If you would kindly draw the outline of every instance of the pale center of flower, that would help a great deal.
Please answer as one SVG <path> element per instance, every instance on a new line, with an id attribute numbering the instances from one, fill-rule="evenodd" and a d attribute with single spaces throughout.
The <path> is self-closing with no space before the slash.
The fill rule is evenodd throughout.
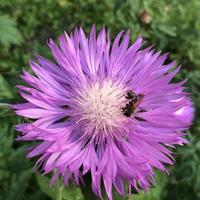
<path id="1" fill-rule="evenodd" d="M 119 84 L 115 83 L 114 84 L 111 80 L 107 80 L 102 83 L 101 84 L 97 82 L 92 85 L 86 89 L 82 93 L 81 91 L 81 96 L 77 99 L 79 110 L 81 117 L 82 118 L 78 121 L 84 121 L 86 126 L 89 125 L 90 130 L 95 129 L 96 132 L 101 132 L 101 131 L 107 134 L 107 133 L 112 132 L 114 127 L 119 127 L 122 125 L 123 121 L 127 120 L 125 116 L 123 115 L 122 110 L 122 106 L 124 105 L 126 89 Z"/>

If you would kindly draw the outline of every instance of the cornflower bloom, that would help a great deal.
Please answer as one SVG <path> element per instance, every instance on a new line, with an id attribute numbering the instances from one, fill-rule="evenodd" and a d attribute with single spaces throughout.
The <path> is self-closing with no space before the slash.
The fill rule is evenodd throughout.
<path id="1" fill-rule="evenodd" d="M 12 105 L 17 114 L 34 120 L 16 126 L 17 130 L 23 133 L 17 140 L 40 141 L 37 145 L 31 148 L 27 156 L 31 158 L 39 155 L 36 167 L 41 169 L 46 174 L 55 171 L 52 183 L 60 176 L 62 177 L 66 186 L 73 179 L 78 184 L 84 181 L 84 175 L 91 174 L 91 186 L 93 191 L 102 198 L 101 186 L 103 182 L 109 200 L 112 200 L 112 186 L 123 196 L 127 191 L 124 187 L 125 183 L 129 190 L 133 189 L 138 190 L 142 189 L 146 191 L 150 185 L 154 183 L 154 168 L 167 172 L 165 164 L 173 165 L 174 161 L 169 147 L 176 145 L 181 145 L 187 142 L 183 137 L 185 135 L 184 131 L 190 126 L 193 118 L 193 107 L 188 95 L 184 90 L 185 81 L 174 83 L 170 82 L 180 69 L 175 67 L 175 61 L 166 65 L 167 54 L 162 55 L 151 47 L 142 49 L 143 40 L 140 36 L 133 44 L 129 45 L 129 31 L 123 36 L 123 31 L 118 34 L 113 43 L 111 43 L 109 33 L 103 28 L 97 36 L 94 25 L 88 38 L 82 29 L 77 28 L 69 35 L 65 33 L 59 37 L 59 46 L 54 43 L 52 39 L 48 43 L 54 58 L 53 62 L 37 55 L 37 61 L 31 61 L 30 66 L 35 75 L 24 71 L 21 77 L 29 86 L 18 86 L 21 96 L 28 102 Z"/>

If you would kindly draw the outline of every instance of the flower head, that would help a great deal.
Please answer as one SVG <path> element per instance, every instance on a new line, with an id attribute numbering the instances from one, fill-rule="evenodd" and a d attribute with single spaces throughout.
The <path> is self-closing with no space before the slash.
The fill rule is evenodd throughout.
<path id="1" fill-rule="evenodd" d="M 59 175 L 64 178 L 64 182 L 67 186 L 70 179 L 75 180 L 78 185 L 80 181 L 84 181 L 83 177 L 86 173 L 91 173 L 91 183 L 93 191 L 101 197 L 101 183 L 103 182 L 109 199 L 112 200 L 112 187 L 116 188 L 120 195 L 125 195 L 124 183 L 126 182 L 130 191 L 132 187 L 137 190 L 142 189 L 146 190 L 154 181 L 153 168 L 168 172 L 164 164 L 173 164 L 173 158 L 168 147 L 185 143 L 184 132 L 189 126 L 193 118 L 193 107 L 183 86 L 185 82 L 170 83 L 174 76 L 179 72 L 180 68 L 175 68 L 175 62 L 165 64 L 166 54 L 162 55 L 151 47 L 142 50 L 143 39 L 139 37 L 134 44 L 129 45 L 129 31 L 122 38 L 122 32 L 119 33 L 112 44 L 108 32 L 103 28 L 97 36 L 94 26 L 88 38 L 81 29 L 77 29 L 69 35 L 65 33 L 59 37 L 59 47 L 51 39 L 48 44 L 55 60 L 52 62 L 38 55 L 36 61 L 31 61 L 30 66 L 33 71 L 34 75 L 24 71 L 22 78 L 30 86 L 18 86 L 21 96 L 28 102 L 14 105 L 13 106 L 18 115 L 34 120 L 17 126 L 17 130 L 23 133 L 18 140 L 36 140 L 40 142 L 29 151 L 28 157 L 41 156 L 36 164 L 45 173 L 57 171 L 52 180 L 53 183 Z"/>

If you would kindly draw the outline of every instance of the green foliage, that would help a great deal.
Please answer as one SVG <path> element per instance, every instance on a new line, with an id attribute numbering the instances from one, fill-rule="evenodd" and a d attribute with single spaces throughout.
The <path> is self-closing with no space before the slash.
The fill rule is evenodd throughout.
<path id="1" fill-rule="evenodd" d="M 46 43 L 49 38 L 55 38 L 65 30 L 70 31 L 77 25 L 83 26 L 87 33 L 93 24 L 96 24 L 98 30 L 103 26 L 109 27 L 112 38 L 122 29 L 125 30 L 130 29 L 133 41 L 140 33 L 150 44 L 154 43 L 156 47 L 164 52 L 170 52 L 170 60 L 176 59 L 178 64 L 182 64 L 182 72 L 178 79 L 188 78 L 188 82 L 187 89 L 191 94 L 196 110 L 196 117 L 195 122 L 190 131 L 188 138 L 190 143 L 185 147 L 178 148 L 175 152 L 177 162 L 175 166 L 171 168 L 171 172 L 169 176 L 164 176 L 158 173 L 157 184 L 146 193 L 136 194 L 125 199 L 146 200 L 196 200 L 200 199 L 200 144 L 199 142 L 200 124 L 196 122 L 200 121 L 200 106 L 199 102 L 200 96 L 200 17 L 199 13 L 200 7 L 200 0 L 167 0 L 165 1 L 155 0 L 73 0 L 69 1 L 65 0 L 0 0 L 0 112 L 0 200 L 23 200 L 27 199 L 32 200 L 47 200 L 55 197 L 56 187 L 48 190 L 48 178 L 43 176 L 36 175 L 31 171 L 35 162 L 25 159 L 25 148 L 30 144 L 17 142 L 13 139 L 19 134 L 14 131 L 13 124 L 18 124 L 22 119 L 15 117 L 13 112 L 9 108 L 8 103 L 12 103 L 21 100 L 16 91 L 15 85 L 19 83 L 19 74 L 23 68 L 27 69 L 28 60 L 34 57 L 35 53 L 40 54 L 46 57 L 50 57 L 50 52 L 47 47 Z M 73 186 L 64 190 L 64 199 L 82 199 L 81 192 Z M 114 194 L 115 200 L 122 199 Z"/>
<path id="2" fill-rule="evenodd" d="M 31 169 L 34 164 L 24 158 L 25 157 L 24 146 L 19 146 L 15 143 L 14 138 L 16 135 L 14 134 L 13 125 L 20 122 L 20 119 L 12 116 L 8 116 L 4 117 L 1 114 L 0 119 L 0 128 L 1 132 L 0 149 L 1 149 L 0 156 L 0 189 L 1 191 L 0 196 L 0 200 L 14 200 L 12 199 L 18 200 L 35 199 L 48 200 L 40 191 L 38 187 L 35 183 L 35 179 Z M 31 186 L 34 185 L 34 187 Z"/>
<path id="3" fill-rule="evenodd" d="M 195 136 L 191 134 L 190 133 L 189 140 L 190 138 L 190 143 L 184 148 L 179 148 L 179 149 L 176 156 L 177 161 L 177 165 L 176 167 L 172 169 L 172 174 L 169 178 L 164 190 L 163 199 L 164 200 L 172 199 L 172 197 L 177 200 L 200 199 L 200 190 L 199 186 L 200 182 L 200 161 L 199 157 L 200 153 L 200 137 L 199 135 Z M 200 129 L 200 125 L 198 122 L 197 126 L 192 129 L 195 133 L 199 133 Z M 183 192 L 179 192 L 182 191 L 183 189 Z M 171 192 L 166 192 L 169 191 Z"/>
<path id="4" fill-rule="evenodd" d="M 37 179 L 37 181 L 42 191 L 46 194 L 52 199 L 55 200 L 60 189 L 62 190 L 62 196 L 63 200 L 71 200 L 69 199 L 78 200 L 82 200 L 84 199 L 80 190 L 81 189 L 77 187 L 73 184 L 70 184 L 66 189 L 63 185 L 59 184 L 61 183 L 61 180 L 59 180 L 55 183 L 54 187 L 51 187 L 50 189 L 50 178 L 46 177 L 47 176 L 42 176 L 38 174 L 36 177 Z"/>
<path id="5" fill-rule="evenodd" d="M 0 16 L 0 36 L 1 34 L 0 40 L 1 44 L 8 47 L 12 44 L 20 44 L 22 41 L 22 36 L 16 27 L 16 23 L 7 15 L 4 15 Z"/>
<path id="6" fill-rule="evenodd" d="M 163 174 L 162 172 L 158 172 L 157 174 L 156 172 L 156 185 L 149 189 L 148 193 L 142 192 L 138 195 L 132 195 L 131 199 L 128 200 L 160 200 L 161 195 L 165 186 L 167 175 Z"/>

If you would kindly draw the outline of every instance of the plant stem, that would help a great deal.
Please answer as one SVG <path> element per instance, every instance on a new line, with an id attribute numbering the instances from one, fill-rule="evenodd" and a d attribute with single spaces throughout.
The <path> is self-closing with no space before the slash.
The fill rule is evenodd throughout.
<path id="1" fill-rule="evenodd" d="M 143 9 L 146 10 L 146 7 L 145 0 L 141 0 Z"/>
<path id="2" fill-rule="evenodd" d="M 62 200 L 62 198 L 64 186 L 61 182 L 62 181 L 58 181 L 57 192 L 56 200 Z"/>
<path id="3" fill-rule="evenodd" d="M 11 108 L 10 104 L 6 103 L 0 103 L 0 108 L 6 108 L 11 109 Z"/>

